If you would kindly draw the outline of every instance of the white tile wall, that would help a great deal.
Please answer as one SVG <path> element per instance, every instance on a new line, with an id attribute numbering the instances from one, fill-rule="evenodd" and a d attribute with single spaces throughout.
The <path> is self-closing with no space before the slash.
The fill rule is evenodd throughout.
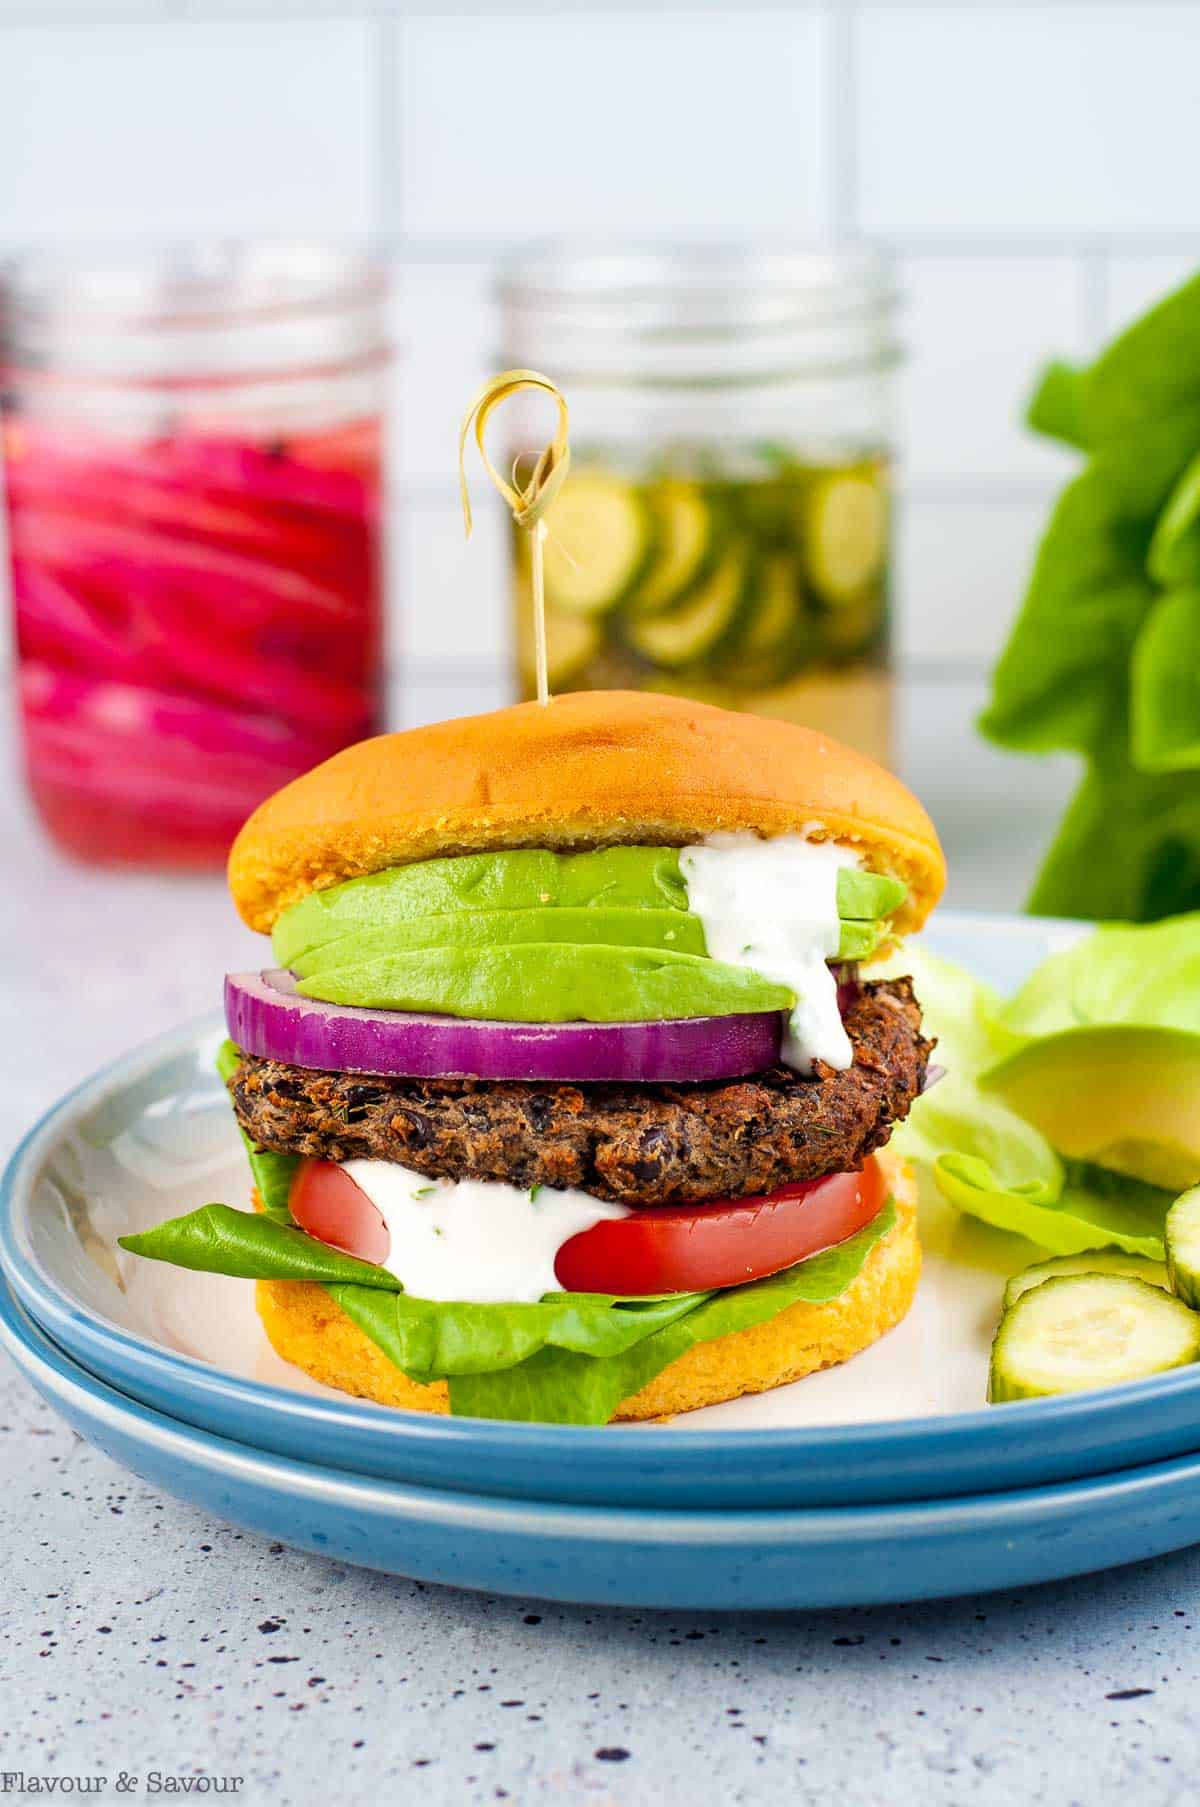
<path id="1" fill-rule="evenodd" d="M 459 662 L 476 668 L 506 663 L 508 653 L 508 599 L 505 587 L 507 530 L 501 506 L 488 500 L 481 487 L 472 493 L 475 503 L 473 533 L 468 542 L 455 485 L 447 482 L 445 497 L 427 494 L 400 500 L 393 512 L 392 554 L 394 561 L 395 632 L 397 648 L 407 665 L 445 668 Z"/>
<path id="2" fill-rule="evenodd" d="M 908 353 L 904 374 L 904 463 L 911 479 L 934 481 L 1054 478 L 1063 472 L 1064 457 L 1022 428 L 1022 412 L 1038 366 L 1052 353 L 1069 357 L 1084 353 L 1087 339 L 1083 272 L 1078 261 L 1067 256 L 963 256 L 950 253 L 904 257 L 899 271 L 906 302 L 902 333 Z"/>
<path id="3" fill-rule="evenodd" d="M 493 517 L 466 549 L 456 515 L 453 448 L 459 410 L 495 354 L 489 259 L 524 240 L 563 230 L 660 240 L 700 234 L 875 232 L 896 248 L 907 298 L 900 646 L 913 664 L 983 667 L 1003 638 L 1049 498 L 1069 461 L 1024 433 L 1019 414 L 1042 359 L 1087 351 L 1200 262 L 1200 195 L 1195 155 L 1200 104 L 1200 4 L 1195 0 L 868 0 L 678 1 L 638 8 L 618 0 L 0 0 L 0 250 L 32 240 L 164 237 L 217 232 L 379 234 L 397 251 L 400 403 L 395 459 L 398 644 L 416 665 L 483 668 L 504 646 L 503 536 Z"/>
<path id="4" fill-rule="evenodd" d="M 0 229 L 10 242 L 212 233 L 362 233 L 375 227 L 370 27 L 364 21 L 99 23 L 3 28 L 0 14 Z"/>
<path id="5" fill-rule="evenodd" d="M 394 471 L 401 482 L 447 487 L 455 481 L 459 416 L 493 368 L 499 335 L 491 294 L 492 274 L 489 264 L 471 260 L 463 262 L 432 262 L 404 267 L 399 276 L 396 317 L 399 364 L 398 426 Z"/>
<path id="6" fill-rule="evenodd" d="M 723 13 L 619 12 L 424 18 L 406 21 L 400 47 L 399 147 L 402 215 L 405 231 L 435 240 L 501 241 L 580 230 L 655 238 L 665 233 L 804 232 L 828 225 L 831 204 L 827 107 L 828 18 L 824 10 L 747 11 L 732 6 Z"/>
<path id="7" fill-rule="evenodd" d="M 900 658 L 911 665 L 934 665 L 943 671 L 953 667 L 989 664 L 999 651 L 1009 621 L 1027 578 L 1046 510 L 1042 500 L 997 498 L 988 500 L 926 499 L 918 492 L 904 497 L 899 520 L 897 578 L 900 601 L 897 640 Z"/>
<path id="8" fill-rule="evenodd" d="M 1088 232 L 1193 229 L 1196 222 L 1195 123 L 1200 114 L 1200 16 L 1193 5 L 1129 0 L 1123 4 L 866 5 L 856 17 L 862 221 L 867 228 L 894 233 L 914 230 L 1066 234 Z"/>

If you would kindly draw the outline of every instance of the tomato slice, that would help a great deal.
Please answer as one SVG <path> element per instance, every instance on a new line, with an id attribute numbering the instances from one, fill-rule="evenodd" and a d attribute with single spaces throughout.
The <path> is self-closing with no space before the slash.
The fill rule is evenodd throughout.
<path id="1" fill-rule="evenodd" d="M 689 1206 L 657 1207 L 637 1210 L 624 1219 L 603 1221 L 569 1239 L 558 1251 L 554 1274 L 565 1290 L 630 1296 L 723 1288 L 768 1276 L 849 1238 L 876 1216 L 884 1201 L 885 1183 L 877 1162 L 872 1157 L 861 1171 L 786 1186 L 768 1195 Z"/>
<path id="2" fill-rule="evenodd" d="M 292 1179 L 289 1195 L 290 1213 L 298 1226 L 319 1240 L 372 1263 L 384 1264 L 390 1252 L 390 1235 L 381 1212 L 339 1164 L 315 1158 L 303 1159 Z"/>
<path id="3" fill-rule="evenodd" d="M 873 1219 L 884 1202 L 885 1184 L 876 1160 L 869 1158 L 863 1170 L 790 1185 L 767 1195 L 695 1205 L 638 1209 L 624 1219 L 603 1221 L 567 1240 L 558 1251 L 554 1273 L 564 1290 L 630 1296 L 723 1288 L 770 1275 L 845 1240 Z M 288 1194 L 292 1216 L 301 1229 L 327 1244 L 378 1265 L 389 1259 L 390 1236 L 381 1212 L 340 1165 L 313 1157 L 299 1163 Z"/>

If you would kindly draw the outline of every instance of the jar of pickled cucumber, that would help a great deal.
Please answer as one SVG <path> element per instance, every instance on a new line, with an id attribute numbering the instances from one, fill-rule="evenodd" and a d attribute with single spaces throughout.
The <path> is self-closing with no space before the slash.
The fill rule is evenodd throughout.
<path id="1" fill-rule="evenodd" d="M 551 689 L 640 688 L 671 691 L 816 726 L 887 762 L 891 751 L 889 537 L 895 296 L 887 264 L 876 252 L 857 247 L 814 251 L 691 249 L 665 254 L 552 252 L 524 258 L 501 278 L 505 365 L 541 369 L 565 391 L 571 408 L 572 472 L 547 517 L 546 604 Z M 534 690 L 527 534 L 513 530 L 512 583 L 518 679 L 525 697 Z M 513 406 L 513 457 L 545 443 L 545 424 L 536 399 Z"/>

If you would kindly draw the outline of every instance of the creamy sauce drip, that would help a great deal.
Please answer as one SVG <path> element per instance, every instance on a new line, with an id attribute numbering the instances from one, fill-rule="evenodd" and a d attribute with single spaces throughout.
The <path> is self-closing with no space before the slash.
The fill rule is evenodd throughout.
<path id="1" fill-rule="evenodd" d="M 782 1060 L 798 1071 L 811 1074 L 814 1059 L 843 1071 L 851 1066 L 854 1055 L 838 1009 L 837 982 L 827 962 L 837 955 L 841 932 L 837 901 L 838 870 L 861 865 L 860 855 L 835 843 L 811 841 L 796 833 L 764 840 L 752 834 L 713 834 L 704 843 L 680 849 L 680 867 L 687 885 L 689 908 L 702 922 L 710 958 L 752 970 L 793 990 L 797 999 L 784 1037 Z"/>
<path id="2" fill-rule="evenodd" d="M 562 1291 L 553 1271 L 558 1250 L 568 1239 L 601 1221 L 626 1217 L 629 1208 L 578 1191 L 536 1187 L 531 1191 L 500 1182 L 432 1180 L 392 1162 L 365 1159 L 347 1161 L 341 1165 L 382 1214 L 392 1242 L 385 1266 L 412 1296 L 432 1300 L 489 1303 L 533 1303 L 550 1293 Z"/>

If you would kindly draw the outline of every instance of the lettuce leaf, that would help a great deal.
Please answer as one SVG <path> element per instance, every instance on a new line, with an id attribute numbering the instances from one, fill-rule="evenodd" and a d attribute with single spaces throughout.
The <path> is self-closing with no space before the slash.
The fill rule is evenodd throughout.
<path id="1" fill-rule="evenodd" d="M 334 1249 L 293 1226 L 284 1225 L 268 1217 L 213 1203 L 139 1233 L 119 1237 L 119 1246 L 131 1253 L 193 1270 L 251 1279 L 290 1279 L 323 1282 L 351 1282 L 391 1290 L 401 1284 L 384 1269 Z"/>
<path id="2" fill-rule="evenodd" d="M 1200 1031 L 1200 913 L 1191 913 L 1150 925 L 1113 924 L 1100 927 L 1073 946 L 1044 960 L 997 1017 L 999 1026 L 1022 1038 L 1036 1037 L 1086 1025 L 1120 1025 Z"/>
<path id="3" fill-rule="evenodd" d="M 492 1305 L 412 1299 L 393 1275 L 263 1216 L 214 1204 L 119 1241 L 131 1253 L 189 1268 L 247 1279 L 296 1280 L 319 1283 L 396 1366 L 416 1382 L 449 1379 L 453 1412 L 477 1416 L 557 1422 L 604 1423 L 620 1403 L 694 1344 L 766 1321 L 796 1302 L 822 1303 L 839 1295 L 857 1275 L 872 1248 L 897 1220 L 890 1200 L 873 1222 L 847 1241 L 773 1277 L 716 1293 L 684 1293 L 643 1300 L 568 1293 L 548 1295 L 537 1304 Z"/>
<path id="4" fill-rule="evenodd" d="M 1169 590 L 1154 603 L 1134 646 L 1131 667 L 1130 730 L 1132 759 L 1139 770 L 1152 774 L 1185 771 L 1200 767 L 1200 589 L 1194 585 Z"/>
<path id="5" fill-rule="evenodd" d="M 1017 1234 L 1058 1256 L 1112 1247 L 1160 1261 L 1163 1257 L 1165 1217 L 1174 1195 L 1083 1162 L 1066 1163 L 1056 1182 L 1041 1177 L 1004 1185 L 986 1161 L 968 1153 L 950 1153 L 938 1158 L 933 1172 L 940 1192 L 957 1208 L 1000 1229 Z"/>
<path id="6" fill-rule="evenodd" d="M 1155 595 L 1144 569 L 1150 525 L 1128 516 L 1114 492 L 1107 467 L 1092 464 L 1060 496 L 1038 551 L 1026 598 L 993 674 L 991 701 L 979 719 L 980 730 L 999 744 L 1017 751 L 1092 750 L 1112 739 L 1114 716 L 1120 717 L 1128 680 L 1128 666 L 1136 636 Z"/>
<path id="7" fill-rule="evenodd" d="M 1101 935 L 1132 931 L 1099 931 L 1078 947 L 1044 962 L 1012 1004 L 1005 1006 L 995 992 L 952 963 L 911 948 L 903 957 L 922 1003 L 926 1029 L 938 1037 L 937 1061 L 948 1069 L 945 1078 L 914 1104 L 909 1117 L 893 1135 L 893 1143 L 926 1170 L 944 1197 L 959 1210 L 1061 1255 L 1112 1246 L 1161 1260 L 1163 1224 L 1170 1194 L 1086 1163 L 1063 1160 L 1042 1133 L 997 1098 L 980 1089 L 979 1078 L 1008 1053 L 1031 1039 L 1027 1025 L 1071 1008 L 1062 1002 L 1091 970 L 1086 952 Z"/>
<path id="8" fill-rule="evenodd" d="M 888 1199 L 879 1215 L 852 1239 L 768 1278 L 711 1294 L 678 1295 L 655 1301 L 595 1301 L 575 1295 L 550 1296 L 538 1306 L 431 1306 L 429 1302 L 390 1298 L 349 1286 L 331 1289 L 334 1298 L 397 1366 L 417 1381 L 449 1377 L 451 1408 L 456 1415 L 548 1422 L 599 1424 L 609 1421 L 618 1406 L 694 1345 L 766 1322 L 797 1302 L 824 1303 L 840 1295 L 857 1276 L 872 1248 L 896 1224 L 896 1206 Z M 413 1338 L 407 1307 L 417 1307 L 430 1341 L 424 1345 Z M 504 1366 L 501 1359 L 537 1337 L 542 1340 L 526 1355 Z M 607 1306 L 607 1311 L 580 1312 L 581 1303 Z"/>
<path id="9" fill-rule="evenodd" d="M 1114 743 L 1102 757 L 1093 761 L 1067 811 L 1026 903 L 1032 914 L 1086 917 L 1101 920 L 1149 921 L 1200 909 L 1200 783 L 1193 774 L 1148 775 L 1132 766 L 1118 727 L 1114 727 Z"/>
<path id="10" fill-rule="evenodd" d="M 1200 907 L 1200 686 L 1195 675 L 1200 644 L 1200 284 L 1197 275 L 1122 334 L 1087 368 L 1050 364 L 1029 406 L 1030 425 L 1088 452 L 1088 463 L 1059 498 L 1042 539 L 1025 599 L 993 674 L 991 698 L 979 721 L 981 731 L 1002 746 L 1024 752 L 1073 751 L 1084 755 L 1086 771 L 1027 902 L 1030 911 L 1099 919 L 1147 920 Z"/>

